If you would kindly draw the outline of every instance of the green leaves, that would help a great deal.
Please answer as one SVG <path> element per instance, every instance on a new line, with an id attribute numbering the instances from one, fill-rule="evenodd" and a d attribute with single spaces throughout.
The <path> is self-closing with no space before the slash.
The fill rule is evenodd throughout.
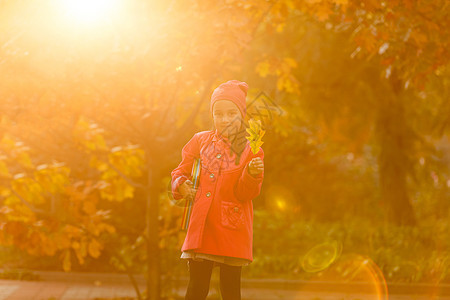
<path id="1" fill-rule="evenodd" d="M 256 121 L 252 119 L 249 120 L 249 125 L 250 127 L 246 129 L 247 133 L 251 136 L 246 136 L 246 137 L 250 142 L 250 146 L 253 153 L 253 154 L 257 154 L 261 145 L 263 144 L 262 139 L 265 133 L 265 131 L 261 129 L 261 121 L 259 120 Z"/>

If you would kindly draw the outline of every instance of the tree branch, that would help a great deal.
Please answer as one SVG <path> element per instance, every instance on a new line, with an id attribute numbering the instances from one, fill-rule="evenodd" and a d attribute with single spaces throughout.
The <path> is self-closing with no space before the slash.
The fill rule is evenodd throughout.
<path id="1" fill-rule="evenodd" d="M 117 172 L 120 177 L 124 179 L 127 183 L 136 188 L 145 189 L 149 188 L 147 186 L 134 181 L 117 168 L 112 164 L 108 161 L 100 160 L 105 163 L 112 169 L 116 172 Z"/>
<path id="2" fill-rule="evenodd" d="M 11 187 L 11 190 L 14 195 L 25 205 L 33 212 L 37 214 L 38 215 L 43 215 L 48 217 L 51 216 L 55 216 L 43 210 L 37 208 L 27 201 Z"/>

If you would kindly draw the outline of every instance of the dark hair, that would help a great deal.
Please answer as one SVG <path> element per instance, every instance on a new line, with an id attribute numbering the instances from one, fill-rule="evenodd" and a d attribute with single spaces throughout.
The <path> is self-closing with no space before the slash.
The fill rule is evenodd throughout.
<path id="1" fill-rule="evenodd" d="M 238 165 L 240 161 L 240 158 L 244 149 L 246 145 L 246 126 L 244 121 L 242 120 L 241 122 L 241 126 L 237 133 L 228 138 L 231 142 L 230 149 L 230 151 L 235 153 L 236 154 L 235 165 Z M 211 131 L 215 131 L 216 129 L 215 127 L 213 123 Z M 230 155 L 232 154 L 231 152 Z"/>

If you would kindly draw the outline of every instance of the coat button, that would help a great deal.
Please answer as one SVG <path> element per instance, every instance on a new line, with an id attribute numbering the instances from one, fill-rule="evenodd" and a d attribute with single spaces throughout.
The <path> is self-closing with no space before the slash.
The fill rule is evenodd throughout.
<path id="1" fill-rule="evenodd" d="M 234 207 L 234 211 L 237 212 L 239 211 L 239 208 L 238 207 Z"/>
<path id="2" fill-rule="evenodd" d="M 211 193 L 209 192 L 207 192 L 206 195 L 208 197 L 210 197 Z"/>
<path id="3" fill-rule="evenodd" d="M 209 176 L 210 178 L 214 178 L 214 174 L 212 172 Z"/>
<path id="4" fill-rule="evenodd" d="M 221 158 L 221 154 L 220 153 L 216 155 L 216 158 L 220 159 Z"/>

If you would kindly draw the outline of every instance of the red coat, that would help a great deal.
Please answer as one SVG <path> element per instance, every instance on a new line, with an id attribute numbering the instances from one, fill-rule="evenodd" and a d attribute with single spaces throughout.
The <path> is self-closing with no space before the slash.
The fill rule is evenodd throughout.
<path id="1" fill-rule="evenodd" d="M 248 173 L 248 165 L 252 158 L 259 157 L 263 160 L 264 154 L 261 147 L 257 155 L 253 154 L 248 140 L 241 155 L 239 164 L 235 165 L 236 154 L 230 155 L 230 147 L 225 138 L 219 135 L 217 131 L 204 131 L 196 133 L 182 149 L 182 160 L 178 167 L 172 171 L 172 192 L 175 200 L 183 198 L 178 192 L 178 186 L 188 179 L 192 180 L 191 173 L 194 158 L 201 158 L 201 168 L 199 185 L 192 209 L 186 237 L 181 251 L 193 249 L 195 252 L 242 258 L 253 261 L 252 249 L 253 241 L 253 206 L 252 199 L 259 195 L 264 176 L 264 172 L 260 174 L 253 176 Z"/>

